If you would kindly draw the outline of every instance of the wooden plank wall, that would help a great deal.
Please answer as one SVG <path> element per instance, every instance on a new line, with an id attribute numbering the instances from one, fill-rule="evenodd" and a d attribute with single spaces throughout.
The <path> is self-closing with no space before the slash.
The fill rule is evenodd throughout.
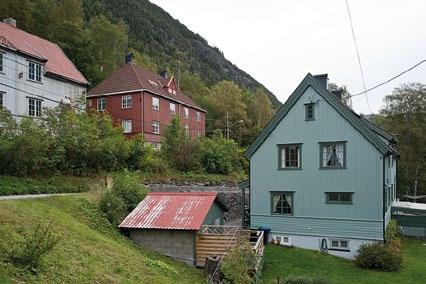
<path id="1" fill-rule="evenodd" d="M 196 266 L 200 267 L 204 267 L 205 259 L 209 256 L 217 256 L 215 255 L 223 256 L 226 252 L 228 250 L 234 247 L 238 244 L 239 241 L 238 232 L 233 239 L 233 234 L 196 234 Z"/>

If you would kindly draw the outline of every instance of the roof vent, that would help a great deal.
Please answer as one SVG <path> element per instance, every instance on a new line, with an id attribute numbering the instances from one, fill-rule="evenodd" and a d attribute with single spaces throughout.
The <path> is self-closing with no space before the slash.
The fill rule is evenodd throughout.
<path id="1" fill-rule="evenodd" d="M 326 72 L 325 74 L 321 74 L 315 75 L 313 76 L 326 88 L 328 88 L 328 75 Z"/>
<path id="2" fill-rule="evenodd" d="M 162 77 L 167 79 L 168 75 L 167 77 L 167 71 L 165 70 L 161 71 L 160 71 L 159 75 Z"/>
<path id="3" fill-rule="evenodd" d="M 16 27 L 16 20 L 13 18 L 5 18 L 4 20 L 3 18 L 3 23 L 5 23 L 11 26 Z"/>
<path id="4" fill-rule="evenodd" d="M 127 55 L 126 53 L 125 60 L 125 64 L 129 63 L 133 61 L 133 53 L 128 53 Z"/>

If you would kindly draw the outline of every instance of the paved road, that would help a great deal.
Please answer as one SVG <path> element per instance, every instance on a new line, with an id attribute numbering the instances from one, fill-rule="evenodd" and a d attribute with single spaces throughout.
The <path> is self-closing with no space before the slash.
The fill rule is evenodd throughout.
<path id="1" fill-rule="evenodd" d="M 25 199 L 40 198 L 44 198 L 54 196 L 62 196 L 80 194 L 78 193 L 59 193 L 57 194 L 37 194 L 19 195 L 1 196 L 0 197 L 0 201 L 3 200 L 10 200 Z"/>

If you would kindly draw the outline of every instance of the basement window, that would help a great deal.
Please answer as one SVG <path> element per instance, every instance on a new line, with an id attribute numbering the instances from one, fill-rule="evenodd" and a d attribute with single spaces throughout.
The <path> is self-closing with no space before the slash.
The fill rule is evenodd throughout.
<path id="1" fill-rule="evenodd" d="M 326 203 L 329 204 L 353 204 L 352 199 L 353 192 L 326 192 Z"/>
<path id="2" fill-rule="evenodd" d="M 331 239 L 330 242 L 330 250 L 345 251 L 350 251 L 349 248 L 349 241 L 347 240 L 343 240 Z"/>

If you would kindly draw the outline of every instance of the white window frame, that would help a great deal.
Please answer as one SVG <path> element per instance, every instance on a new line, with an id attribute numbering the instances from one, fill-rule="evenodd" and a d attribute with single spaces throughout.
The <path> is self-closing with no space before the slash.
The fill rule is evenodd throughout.
<path id="1" fill-rule="evenodd" d="M 127 133 L 132 133 L 132 120 L 122 120 L 122 125 L 123 133 L 129 134 Z"/>
<path id="2" fill-rule="evenodd" d="M 201 120 L 201 113 L 197 111 L 196 114 L 196 118 L 197 122 L 200 122 Z"/>
<path id="3" fill-rule="evenodd" d="M 201 132 L 199 131 L 197 131 L 197 138 L 200 138 L 201 136 Z"/>
<path id="4" fill-rule="evenodd" d="M 184 118 L 187 119 L 189 118 L 189 108 L 185 107 L 184 108 Z"/>
<path id="5" fill-rule="evenodd" d="M 100 111 L 105 111 L 107 106 L 107 102 L 105 97 L 103 98 L 98 98 L 97 101 L 97 110 Z"/>
<path id="6" fill-rule="evenodd" d="M 176 113 L 176 104 L 172 103 L 169 104 L 170 114 L 175 115 Z"/>
<path id="7" fill-rule="evenodd" d="M 122 109 L 127 109 L 132 107 L 132 95 L 126 95 L 122 96 Z"/>
<path id="8" fill-rule="evenodd" d="M 159 121 L 152 121 L 152 133 L 156 134 L 160 134 L 160 125 Z"/>
<path id="9" fill-rule="evenodd" d="M 190 134 L 189 127 L 186 123 L 185 127 L 184 125 L 185 135 L 189 136 Z"/>
<path id="10" fill-rule="evenodd" d="M 153 95 L 152 100 L 152 109 L 154 110 L 158 110 L 156 111 L 160 110 L 160 99 L 158 97 L 154 97 Z"/>
<path id="11" fill-rule="evenodd" d="M 350 241 L 346 239 L 329 239 L 330 245 L 329 250 L 335 250 L 346 251 L 350 251 Z M 342 246 L 342 242 L 347 244 L 345 245 L 347 246 Z M 333 245 L 334 242 L 337 242 L 337 246 Z"/>
<path id="12" fill-rule="evenodd" d="M 32 81 L 38 82 L 42 82 L 42 65 L 39 64 L 32 61 L 28 61 L 28 79 Z"/>
<path id="13" fill-rule="evenodd" d="M 42 113 L 42 100 L 34 98 L 28 98 L 28 115 L 32 117 L 41 117 Z"/>

